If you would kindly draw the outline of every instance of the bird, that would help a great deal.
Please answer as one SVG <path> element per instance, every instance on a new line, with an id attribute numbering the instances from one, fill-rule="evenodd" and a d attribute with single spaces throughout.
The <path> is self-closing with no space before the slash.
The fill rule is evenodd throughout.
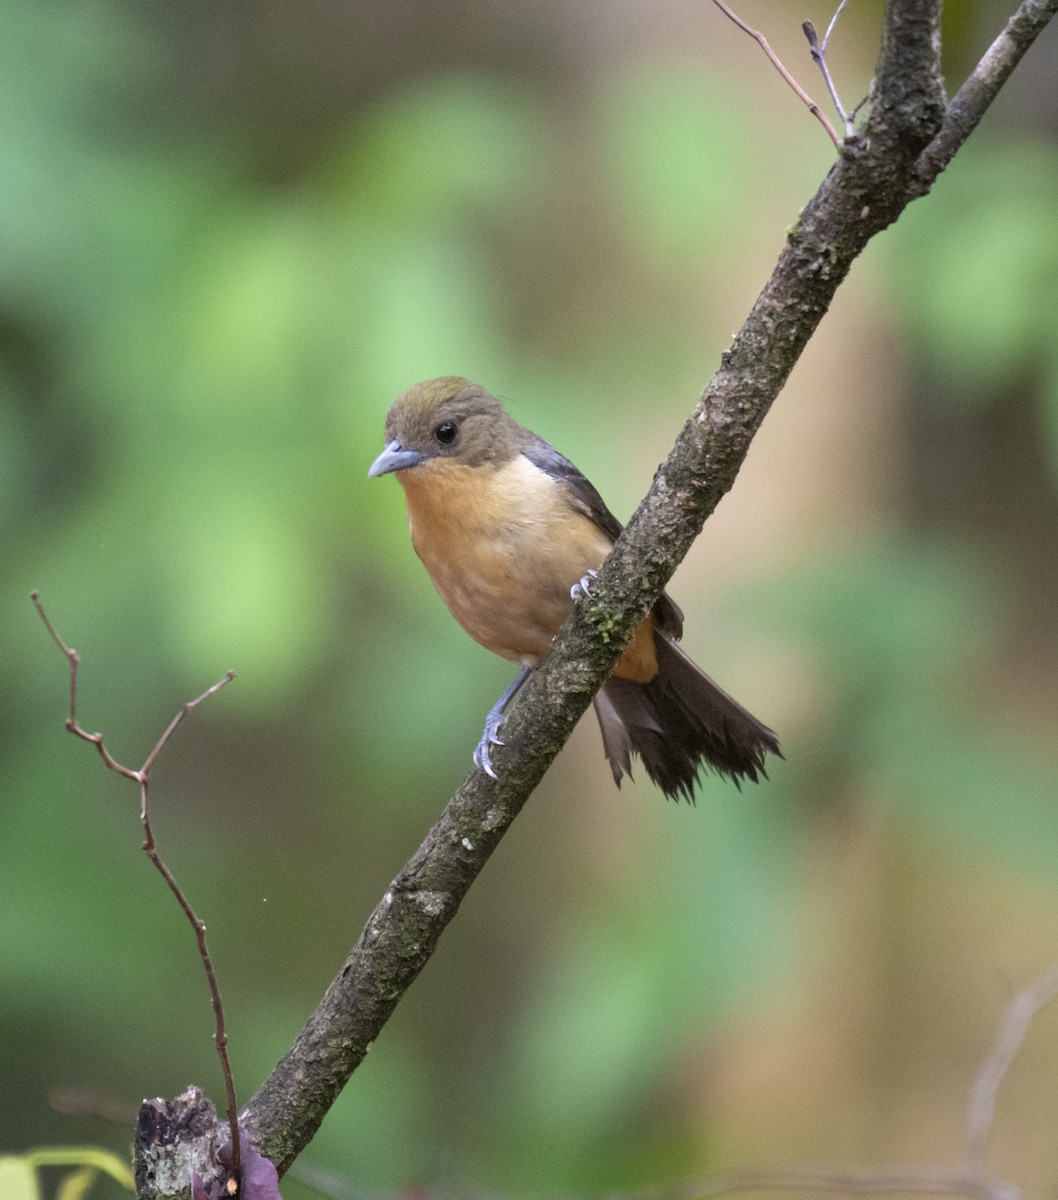
<path id="1" fill-rule="evenodd" d="M 462 376 L 446 376 L 415 384 L 394 401 L 385 419 L 384 448 L 368 469 L 369 479 L 393 473 L 404 490 L 412 543 L 442 600 L 463 629 L 483 646 L 522 668 L 489 712 L 474 757 L 475 765 L 495 778 L 490 747 L 503 744 L 498 732 L 508 705 L 547 652 L 580 591 L 585 591 L 623 528 L 588 479 L 560 452 L 512 418 L 497 398 Z M 782 756 L 776 734 L 726 693 L 681 648 L 683 613 L 664 592 L 638 627 L 594 701 L 606 758 L 618 787 L 638 755 L 647 774 L 668 799 L 693 801 L 703 766 L 737 783 L 766 777 L 765 754 Z"/>

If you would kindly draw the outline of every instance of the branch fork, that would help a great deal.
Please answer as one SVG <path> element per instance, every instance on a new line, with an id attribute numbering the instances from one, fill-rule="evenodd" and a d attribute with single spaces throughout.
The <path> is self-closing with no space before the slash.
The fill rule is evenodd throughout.
<path id="1" fill-rule="evenodd" d="M 33 591 L 31 599 L 51 638 L 69 662 L 69 711 L 65 723 L 66 730 L 95 747 L 107 768 L 138 785 L 140 798 L 140 820 L 144 833 L 143 850 L 165 881 L 194 931 L 198 950 L 209 988 L 215 1023 L 214 1041 L 220 1062 L 226 1090 L 230 1155 L 228 1166 L 228 1195 L 237 1194 L 242 1174 L 242 1148 L 237 1116 L 237 1103 L 233 1075 L 227 1049 L 228 1039 L 219 984 L 206 941 L 206 925 L 197 915 L 172 872 L 159 853 L 150 820 L 148 799 L 151 770 L 181 722 L 196 708 L 233 680 L 235 672 L 229 671 L 205 691 L 181 707 L 158 739 L 140 768 L 130 768 L 115 760 L 105 746 L 102 733 L 87 732 L 79 722 L 77 712 L 77 686 L 80 655 L 63 641 L 44 609 L 38 593 Z"/>

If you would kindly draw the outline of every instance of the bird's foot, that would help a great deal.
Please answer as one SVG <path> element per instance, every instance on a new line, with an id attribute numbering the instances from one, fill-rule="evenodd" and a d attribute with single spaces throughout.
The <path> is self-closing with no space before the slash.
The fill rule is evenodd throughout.
<path id="1" fill-rule="evenodd" d="M 497 735 L 503 716 L 502 710 L 492 709 L 488 715 L 482 736 L 473 754 L 473 760 L 476 766 L 494 779 L 498 777 L 491 763 L 490 747 L 494 745 L 502 745 L 506 744 Z"/>
<path id="2" fill-rule="evenodd" d="M 591 599 L 591 584 L 597 577 L 597 571 L 593 569 L 589 569 L 581 579 L 570 588 L 570 598 L 575 602 L 578 598 L 582 596 L 587 599 Z"/>
<path id="3" fill-rule="evenodd" d="M 474 764 L 481 770 L 494 779 L 498 777 L 492 765 L 490 750 L 491 746 L 501 746 L 505 744 L 497 735 L 506 707 L 532 672 L 530 666 L 523 666 L 519 673 L 493 706 L 487 715 L 483 733 L 473 755 Z"/>

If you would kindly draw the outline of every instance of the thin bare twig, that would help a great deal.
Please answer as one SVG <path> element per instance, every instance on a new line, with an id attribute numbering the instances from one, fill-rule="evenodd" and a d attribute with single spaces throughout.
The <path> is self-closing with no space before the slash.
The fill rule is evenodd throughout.
<path id="1" fill-rule="evenodd" d="M 811 57 L 820 70 L 834 106 L 843 124 L 846 137 L 850 137 L 854 132 L 853 115 L 846 112 L 833 81 L 825 56 L 827 42 L 838 18 L 848 0 L 842 0 L 832 17 L 822 41 L 819 40 L 814 24 L 809 20 L 802 22 L 802 28 L 809 45 Z"/>
<path id="2" fill-rule="evenodd" d="M 198 916 L 158 851 L 149 817 L 148 794 L 151 770 L 179 724 L 199 705 L 231 681 L 235 673 L 231 671 L 200 695 L 183 705 L 160 736 L 139 770 L 126 767 L 113 758 L 104 746 L 102 734 L 87 732 L 77 719 L 77 677 L 80 660 L 79 652 L 65 644 L 44 610 L 38 593 L 33 591 L 31 599 L 49 634 L 70 664 L 70 703 L 65 728 L 77 737 L 95 746 L 107 768 L 138 784 L 140 792 L 140 819 L 144 834 L 143 849 L 170 889 L 195 932 L 199 954 L 207 978 L 215 1021 L 214 1039 L 221 1064 L 227 1096 L 227 1111 L 232 1150 L 231 1175 L 237 1189 L 241 1174 L 241 1143 L 238 1124 L 238 1108 L 232 1070 L 227 1049 L 228 1041 L 219 984 L 206 943 L 206 926 Z"/>
<path id="3" fill-rule="evenodd" d="M 848 0 L 841 0 L 829 23 L 820 46 L 821 50 L 825 53 L 828 42 L 838 19 L 847 4 Z"/>
<path id="4" fill-rule="evenodd" d="M 840 149 L 842 145 L 842 140 L 833 125 L 819 107 L 794 78 L 771 48 L 765 36 L 759 31 L 752 28 L 745 22 L 722 0 L 712 1 L 736 26 L 756 41 L 776 69 L 788 85 L 798 96 L 825 129 L 835 146 Z"/>
<path id="5" fill-rule="evenodd" d="M 993 1123 L 998 1088 L 1020 1050 L 1032 1019 L 1045 1007 L 1058 998 L 1058 963 L 1055 963 L 1043 976 L 1017 994 L 1007 1007 L 992 1049 L 976 1076 L 968 1103 L 964 1147 L 964 1164 L 967 1171 L 983 1172 Z"/>

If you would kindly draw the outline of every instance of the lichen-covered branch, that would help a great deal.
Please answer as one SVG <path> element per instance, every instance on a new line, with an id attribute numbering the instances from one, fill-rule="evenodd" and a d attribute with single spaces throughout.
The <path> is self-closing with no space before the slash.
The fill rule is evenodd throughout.
<path id="1" fill-rule="evenodd" d="M 834 166 L 790 233 L 775 269 L 601 573 L 589 601 L 582 601 L 504 723 L 505 744 L 493 753 L 499 781 L 475 771 L 460 788 L 371 915 L 354 949 L 295 1042 L 242 1114 L 243 1127 L 282 1173 L 310 1140 L 336 1096 L 433 950 L 470 886 L 602 684 L 636 625 L 661 591 L 722 496 L 732 485 L 754 435 L 859 252 L 875 234 L 893 222 L 912 199 L 923 193 L 969 134 L 1026 48 L 1055 13 L 1058 0 L 1026 0 L 952 103 L 946 106 L 940 71 L 939 0 L 889 0 L 870 111 L 861 131 L 846 141 Z"/>

